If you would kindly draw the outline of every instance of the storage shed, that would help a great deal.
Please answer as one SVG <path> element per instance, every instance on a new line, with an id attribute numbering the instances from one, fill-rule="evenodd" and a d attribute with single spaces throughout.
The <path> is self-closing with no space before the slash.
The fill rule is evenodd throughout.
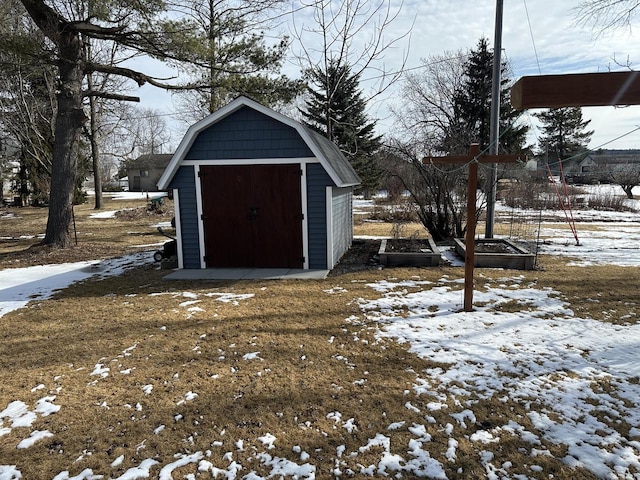
<path id="1" fill-rule="evenodd" d="M 188 269 L 221 268 L 261 268 L 332 269 L 351 244 L 353 233 L 352 208 L 353 187 L 360 183 L 360 179 L 335 144 L 296 121 L 245 97 L 240 97 L 189 128 L 158 182 L 159 190 L 172 190 L 175 204 L 176 230 L 178 249 L 178 267 Z"/>

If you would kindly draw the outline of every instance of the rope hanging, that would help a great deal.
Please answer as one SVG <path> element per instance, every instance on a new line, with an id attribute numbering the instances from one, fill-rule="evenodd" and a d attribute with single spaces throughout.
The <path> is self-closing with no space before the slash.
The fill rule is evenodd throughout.
<path id="1" fill-rule="evenodd" d="M 562 195 L 558 185 L 552 174 L 548 160 L 546 162 L 547 173 L 550 181 L 554 186 L 559 202 L 561 208 L 565 214 L 565 218 L 569 226 L 576 241 L 576 245 L 580 245 L 575 222 L 573 215 L 570 197 L 564 175 L 562 160 L 558 157 L 558 162 L 560 170 L 560 181 L 563 188 L 563 195 Z"/>

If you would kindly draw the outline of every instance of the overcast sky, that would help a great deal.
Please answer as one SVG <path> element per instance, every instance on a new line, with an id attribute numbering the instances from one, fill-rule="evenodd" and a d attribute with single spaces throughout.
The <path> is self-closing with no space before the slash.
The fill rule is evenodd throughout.
<path id="1" fill-rule="evenodd" d="M 525 75 L 594 72 L 625 69 L 614 62 L 614 58 L 625 65 L 628 61 L 635 70 L 640 60 L 638 44 L 640 33 L 639 29 L 612 31 L 596 37 L 590 28 L 577 26 L 575 7 L 581 2 L 574 0 L 504 0 L 502 48 L 503 58 L 509 62 L 514 80 Z M 496 0 L 405 0 L 392 29 L 388 29 L 387 38 L 392 38 L 406 31 L 413 24 L 410 43 L 404 42 L 404 48 L 408 49 L 407 69 L 421 66 L 421 60 L 429 56 L 473 48 L 483 35 L 493 47 Z M 612 142 L 616 138 L 629 132 L 640 125 L 640 106 L 631 106 L 624 108 L 602 107 L 583 108 L 584 119 L 591 119 L 590 128 L 595 131 L 589 148 L 640 148 L 640 130 Z M 142 106 L 171 111 L 170 100 L 162 99 L 157 91 L 144 88 L 142 95 Z M 385 118 L 388 106 L 399 101 L 397 93 L 391 91 L 385 97 L 381 107 L 372 110 L 371 114 L 380 117 L 379 124 L 382 130 L 392 121 Z M 384 58 L 388 66 L 393 66 L 403 54 L 399 48 Z M 182 133 L 187 128 L 184 124 L 174 128 L 177 134 L 174 143 L 178 143 Z M 292 76 L 297 71 L 295 66 L 287 66 L 287 73 Z M 401 5 L 399 0 L 391 0 L 393 4 Z"/>
<path id="2" fill-rule="evenodd" d="M 525 75 L 591 72 L 599 72 L 623 68 L 615 65 L 614 58 L 625 63 L 629 60 L 635 70 L 638 59 L 638 31 L 618 31 L 595 37 L 591 29 L 577 26 L 575 7 L 581 2 L 574 0 L 504 0 L 502 45 L 504 58 L 509 61 L 514 80 Z M 418 51 L 422 48 L 434 52 L 473 47 L 480 36 L 485 35 L 493 46 L 496 0 L 469 0 L 446 2 L 435 0 L 411 0 L 406 5 L 409 11 L 414 10 L 420 21 L 416 23 L 412 40 L 412 58 L 425 56 Z M 622 109 L 610 107 L 584 108 L 584 117 L 593 119 L 590 126 L 595 132 L 589 148 L 595 148 L 640 126 L 640 106 L 633 106 Z M 640 130 L 607 146 L 607 148 L 640 148 Z"/>

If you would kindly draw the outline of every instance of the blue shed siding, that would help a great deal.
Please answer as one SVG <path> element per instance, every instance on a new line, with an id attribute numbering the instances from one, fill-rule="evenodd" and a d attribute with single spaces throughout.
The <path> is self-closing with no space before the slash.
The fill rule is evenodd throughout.
<path id="1" fill-rule="evenodd" d="M 257 111 L 245 106 L 199 133 L 185 157 L 186 160 L 246 159 L 269 158 L 295 158 L 312 157 L 313 153 L 295 129 Z"/>
<path id="2" fill-rule="evenodd" d="M 327 173 L 321 165 L 316 163 L 312 164 L 307 164 L 307 200 L 309 269 L 327 269 L 327 220 L 326 187 L 334 184 Z"/>
<path id="3" fill-rule="evenodd" d="M 190 166 L 180 166 L 176 174 L 173 178 L 169 186 L 170 189 L 178 189 L 180 223 L 182 239 L 183 266 L 185 269 L 192 268 L 201 268 L 201 255 L 199 243 L 199 236 L 197 212 L 197 205 L 194 167 Z"/>
<path id="4" fill-rule="evenodd" d="M 334 188 L 332 192 L 333 226 L 333 257 L 331 266 L 335 265 L 349 248 L 351 246 L 353 235 L 352 195 L 352 188 Z"/>

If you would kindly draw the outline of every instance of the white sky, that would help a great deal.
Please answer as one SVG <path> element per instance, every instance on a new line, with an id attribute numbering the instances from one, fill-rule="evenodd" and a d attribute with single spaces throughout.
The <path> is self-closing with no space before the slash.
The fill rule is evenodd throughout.
<path id="1" fill-rule="evenodd" d="M 638 29 L 614 31 L 596 37 L 590 29 L 575 25 L 577 0 L 514 0 L 504 2 L 503 31 L 503 59 L 509 60 L 514 80 L 525 75 L 593 72 L 624 69 L 614 63 L 614 58 L 623 64 L 629 61 L 633 69 L 639 60 L 636 46 L 639 37 Z M 405 45 L 409 52 L 406 68 L 419 68 L 422 59 L 433 55 L 473 48 L 481 36 L 485 36 L 493 46 L 496 2 L 492 0 L 457 0 L 453 2 L 437 0 L 405 0 L 394 26 L 387 31 L 387 38 L 394 38 L 405 32 L 415 20 L 410 43 Z M 583 112 L 585 119 L 592 119 L 590 127 L 595 131 L 589 148 L 597 148 L 606 144 L 606 148 L 640 148 L 640 131 L 613 142 L 612 140 L 640 126 L 640 105 L 624 108 L 602 107 L 585 108 Z M 143 107 L 155 108 L 168 113 L 174 110 L 170 96 L 152 87 L 144 87 L 140 92 Z M 387 113 L 390 106 L 399 102 L 397 92 L 389 91 L 376 108 L 372 109 L 371 115 L 380 118 L 379 125 L 382 134 L 392 122 Z M 386 55 L 384 62 L 388 68 L 399 64 L 402 56 L 401 47 Z M 175 135 L 172 143 L 177 144 L 186 129 L 185 124 L 173 124 Z M 299 74 L 299 68 L 291 63 L 286 68 L 287 75 L 294 77 Z M 391 0 L 395 8 L 400 8 L 400 0 Z M 289 33 L 283 25 L 283 33 Z"/>

